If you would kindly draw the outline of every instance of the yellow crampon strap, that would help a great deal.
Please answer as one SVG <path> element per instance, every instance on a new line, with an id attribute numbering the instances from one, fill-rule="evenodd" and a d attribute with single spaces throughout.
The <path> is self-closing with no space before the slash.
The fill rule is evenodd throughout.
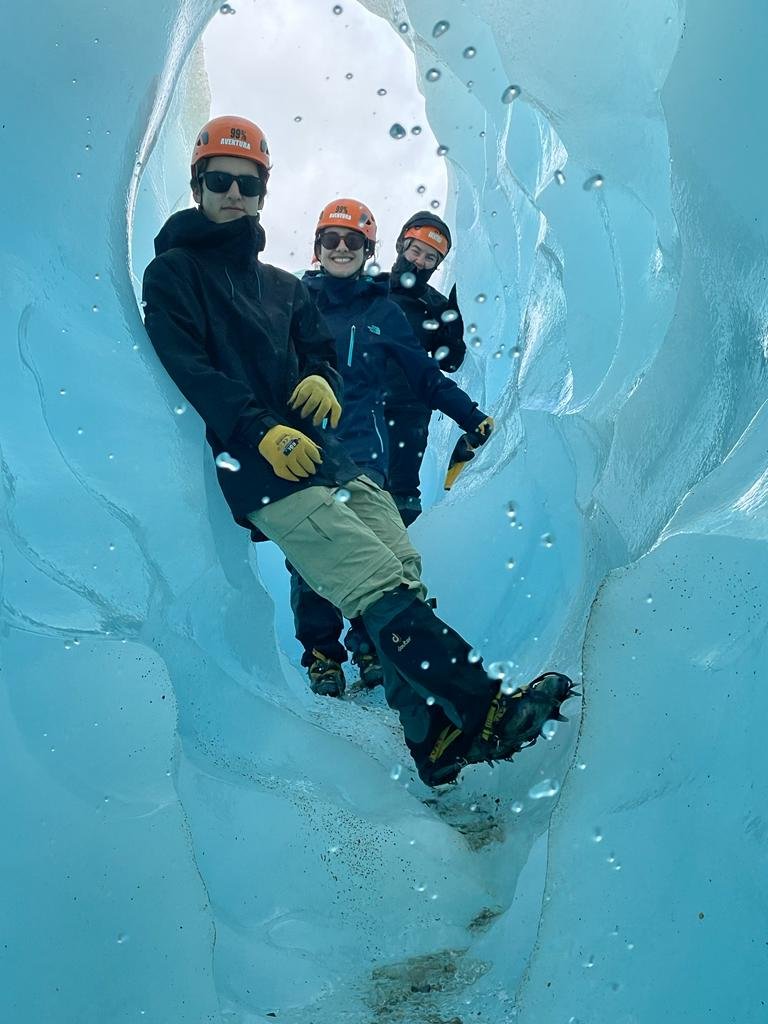
<path id="1" fill-rule="evenodd" d="M 452 726 L 447 726 L 440 733 L 432 750 L 429 755 L 429 761 L 435 763 L 445 752 L 450 745 L 462 734 L 460 730 Z"/>

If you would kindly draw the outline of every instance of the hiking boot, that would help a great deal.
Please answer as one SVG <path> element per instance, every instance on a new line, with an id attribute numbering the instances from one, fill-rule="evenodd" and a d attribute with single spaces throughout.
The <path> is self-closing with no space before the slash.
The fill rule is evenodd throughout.
<path id="1" fill-rule="evenodd" d="M 525 686 L 506 695 L 501 689 L 492 700 L 482 729 L 469 742 L 464 756 L 467 763 L 492 762 L 499 760 L 511 760 L 514 754 L 536 742 L 545 723 L 550 720 L 567 721 L 560 713 L 560 706 L 573 692 L 573 683 L 568 677 L 559 673 L 552 672 L 544 674 Z"/>
<path id="2" fill-rule="evenodd" d="M 509 694 L 505 694 L 500 690 L 492 700 L 483 727 L 476 736 L 469 736 L 451 724 L 443 728 L 425 759 L 417 764 L 419 776 L 424 783 L 432 788 L 455 781 L 463 768 L 469 764 L 509 760 L 524 747 L 534 744 L 547 720 L 568 721 L 560 712 L 560 706 L 573 692 L 573 684 L 567 676 L 557 673 L 547 673 Z"/>
<path id="3" fill-rule="evenodd" d="M 312 652 L 314 659 L 308 669 L 311 690 L 317 695 L 340 698 L 345 692 L 346 684 L 343 672 L 339 663 L 327 657 L 319 651 L 314 648 Z"/>
<path id="4" fill-rule="evenodd" d="M 352 656 L 352 663 L 358 668 L 360 680 L 364 686 L 371 689 L 383 683 L 384 674 L 383 669 L 378 657 L 375 653 L 369 653 L 355 652 Z"/>
<path id="5" fill-rule="evenodd" d="M 417 762 L 417 768 L 420 779 L 427 785 L 433 788 L 455 782 L 462 769 L 469 763 L 466 756 L 470 741 L 463 732 L 451 723 L 442 729 L 424 760 Z"/>

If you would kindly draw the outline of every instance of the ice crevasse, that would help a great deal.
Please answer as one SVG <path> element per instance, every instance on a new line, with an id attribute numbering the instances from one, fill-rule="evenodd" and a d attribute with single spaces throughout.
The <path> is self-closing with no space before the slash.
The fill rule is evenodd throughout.
<path id="1" fill-rule="evenodd" d="M 185 61 L 217 4 L 136 1 L 122 6 L 49 1 L 34 7 L 12 4 L 4 14 L 0 468 L 2 472 L 0 786 L 2 791 L 0 993 L 2 1020 L 59 1024 L 331 1022 L 586 1024 L 756 1024 L 767 1019 L 765 717 L 768 605 L 768 342 L 763 41 L 768 35 L 768 8 L 754 0 L 720 4 L 422 0 L 366 3 L 413 47 L 420 76 L 439 65 L 440 89 L 426 90 L 428 117 L 450 160 L 458 243 L 453 271 L 480 338 L 460 376 L 500 428 L 456 489 L 430 509 L 413 531 L 444 616 L 522 679 L 552 664 L 584 681 L 581 716 L 507 767 L 467 771 L 466 788 L 494 801 L 499 835 L 479 849 L 418 798 L 392 718 L 381 709 L 316 702 L 274 641 L 272 600 L 255 570 L 247 536 L 230 521 L 204 449 L 200 424 L 164 375 L 144 334 L 133 288 L 170 195 L 183 192 L 190 126 L 207 115 Z M 439 423 L 432 444 L 443 459 L 451 438 Z"/>

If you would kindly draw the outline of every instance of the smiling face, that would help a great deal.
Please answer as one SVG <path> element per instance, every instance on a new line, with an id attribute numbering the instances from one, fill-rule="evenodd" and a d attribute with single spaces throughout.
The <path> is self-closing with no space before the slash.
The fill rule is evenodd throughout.
<path id="1" fill-rule="evenodd" d="M 406 259 L 419 269 L 428 270 L 434 270 L 440 261 L 441 257 L 440 253 L 434 248 L 415 238 L 409 238 L 405 240 L 403 254 Z"/>
<path id="2" fill-rule="evenodd" d="M 193 188 L 193 196 L 200 205 L 203 213 L 213 222 L 219 224 L 227 223 L 245 216 L 255 216 L 263 206 L 263 196 L 243 196 L 237 183 L 234 179 L 227 191 L 223 193 L 212 192 L 204 181 Z M 216 156 L 209 159 L 205 167 L 205 171 L 222 171 L 232 175 L 258 175 L 259 167 L 255 162 L 241 157 Z"/>
<path id="3" fill-rule="evenodd" d="M 318 257 L 321 265 L 329 275 L 339 278 L 348 278 L 357 274 L 361 269 L 365 261 L 365 246 L 354 250 L 348 249 L 344 239 L 351 234 L 363 238 L 361 233 L 348 228 L 335 227 L 327 230 L 328 234 L 341 236 L 338 247 L 332 249 L 326 248 L 323 244 L 323 236 L 325 232 L 321 233 Z"/>

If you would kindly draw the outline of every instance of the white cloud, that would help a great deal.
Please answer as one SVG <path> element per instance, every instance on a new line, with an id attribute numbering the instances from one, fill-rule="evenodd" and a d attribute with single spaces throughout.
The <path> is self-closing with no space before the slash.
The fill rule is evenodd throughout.
<path id="1" fill-rule="evenodd" d="M 436 156 L 437 142 L 426 120 L 423 100 L 416 83 L 416 68 L 411 52 L 390 26 L 352 0 L 342 1 L 343 14 L 333 15 L 333 3 L 314 0 L 281 0 L 279 5 L 256 4 L 253 0 L 235 0 L 236 15 L 216 15 L 205 34 L 204 44 L 211 91 L 212 116 L 233 112 L 256 121 L 267 135 L 274 167 L 262 220 L 268 235 L 266 260 L 295 270 L 309 266 L 315 222 L 323 205 L 336 197 L 349 196 L 366 202 L 374 212 L 379 228 L 379 263 L 388 269 L 394 257 L 394 241 L 403 222 L 413 213 L 439 200 L 438 215 L 444 212 L 447 182 L 444 160 Z M 394 141 L 388 129 L 396 121 L 409 131 L 405 139 Z M 414 126 L 422 128 L 420 136 L 410 133 Z M 427 186 L 424 195 L 416 193 L 419 185 Z M 376 95 L 380 88 L 388 90 L 385 96 Z"/>

